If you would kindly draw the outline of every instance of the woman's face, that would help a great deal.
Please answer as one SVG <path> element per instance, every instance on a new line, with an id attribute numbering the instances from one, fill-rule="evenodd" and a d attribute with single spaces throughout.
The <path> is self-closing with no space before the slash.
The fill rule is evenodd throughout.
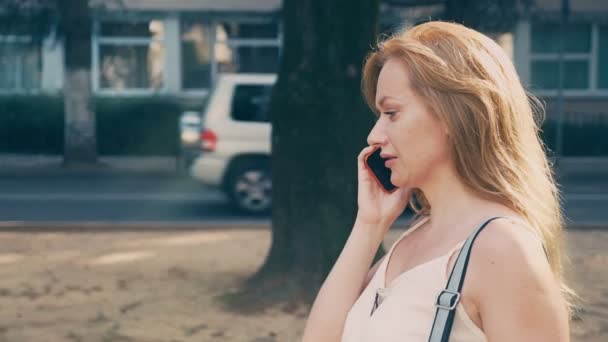
<path id="1" fill-rule="evenodd" d="M 380 73 L 377 84 L 376 103 L 380 116 L 368 137 L 368 144 L 381 147 L 383 154 L 394 156 L 395 160 L 389 163 L 392 173 L 391 182 L 399 187 L 410 188 L 420 188 L 438 167 L 449 165 L 449 153 L 447 129 L 432 112 L 422 97 L 416 94 L 411 84 L 407 65 L 398 59 L 392 58 L 385 63 Z"/>

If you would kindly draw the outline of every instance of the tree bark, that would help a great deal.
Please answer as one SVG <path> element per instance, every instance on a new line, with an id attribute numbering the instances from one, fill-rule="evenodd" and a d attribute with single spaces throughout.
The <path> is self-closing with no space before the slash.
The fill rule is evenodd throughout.
<path id="1" fill-rule="evenodd" d="M 453 21 L 483 32 L 498 33 L 510 32 L 513 28 L 521 15 L 529 10 L 533 4 L 535 0 L 485 0 L 481 1 L 477 0 L 446 0 L 443 14 L 441 20 Z"/>
<path id="2" fill-rule="evenodd" d="M 272 172 L 273 182 L 272 245 L 265 262 L 254 279 L 263 279 L 277 275 L 302 282 L 301 286 L 312 286 L 311 290 L 316 289 L 328 273 L 340 253 L 354 223 L 357 207 L 357 156 L 366 143 L 366 138 L 374 122 L 374 116 L 365 104 L 360 90 L 361 70 L 366 55 L 375 42 L 379 7 L 378 0 L 337 0 L 329 2 L 322 0 L 283 0 L 284 35 L 283 52 L 277 84 L 274 88 L 270 108 L 272 124 Z"/>
<path id="3" fill-rule="evenodd" d="M 68 0 L 58 0 L 58 7 L 60 15 L 60 29 L 63 34 L 65 46 L 65 68 L 64 91 L 65 121 L 64 146 L 64 164 L 83 163 L 95 163 L 97 159 L 94 105 L 91 86 L 91 44 L 92 22 L 89 4 L 87 0 L 72 1 Z"/>

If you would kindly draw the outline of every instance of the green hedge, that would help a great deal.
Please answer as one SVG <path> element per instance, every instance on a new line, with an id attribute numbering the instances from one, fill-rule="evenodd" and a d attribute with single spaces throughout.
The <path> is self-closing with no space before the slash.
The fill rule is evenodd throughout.
<path id="1" fill-rule="evenodd" d="M 175 155 L 178 141 L 178 119 L 184 107 L 175 98 L 159 97 L 133 98 L 106 98 L 95 98 L 98 151 L 100 155 Z M 55 96 L 8 96 L 0 98 L 0 153 L 63 154 L 63 133 L 64 129 L 63 98 Z"/>
<path id="2" fill-rule="evenodd" d="M 175 155 L 178 141 L 178 117 L 184 109 L 201 108 L 199 104 L 190 104 L 186 106 L 175 98 L 163 97 L 113 98 L 96 98 L 98 151 L 100 155 Z M 63 98 L 56 96 L 0 96 L 0 153 L 63 154 Z M 564 154 L 571 156 L 608 156 L 608 115 L 597 115 L 585 122 L 578 119 L 582 117 L 574 113 L 565 116 L 564 131 Z M 555 120 L 548 119 L 543 126 L 543 137 L 550 150 L 555 150 L 555 140 L 556 124 Z"/>
<path id="3" fill-rule="evenodd" d="M 98 151 L 100 155 L 175 155 L 178 147 L 178 120 L 183 108 L 174 100 L 170 99 L 153 97 L 154 98 L 102 98 L 96 100 L 97 120 Z"/>
<path id="4" fill-rule="evenodd" d="M 63 141 L 63 106 L 62 99 L 57 97 L 39 96 L 7 96 L 0 98 L 0 152 L 21 153 L 61 154 Z"/>

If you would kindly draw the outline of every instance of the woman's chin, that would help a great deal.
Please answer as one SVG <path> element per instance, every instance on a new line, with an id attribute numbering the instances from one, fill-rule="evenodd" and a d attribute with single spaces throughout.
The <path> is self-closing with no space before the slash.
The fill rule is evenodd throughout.
<path id="1" fill-rule="evenodd" d="M 395 175 L 396 174 L 391 174 L 391 176 L 390 180 L 392 184 L 398 187 L 402 187 L 407 184 L 403 184 L 404 182 L 400 179 L 401 178 Z"/>
<path id="2" fill-rule="evenodd" d="M 399 173 L 392 173 L 391 176 L 390 180 L 392 184 L 400 188 L 409 188 L 412 186 L 406 177 L 406 179 L 403 179 L 403 177 L 400 177 Z"/>

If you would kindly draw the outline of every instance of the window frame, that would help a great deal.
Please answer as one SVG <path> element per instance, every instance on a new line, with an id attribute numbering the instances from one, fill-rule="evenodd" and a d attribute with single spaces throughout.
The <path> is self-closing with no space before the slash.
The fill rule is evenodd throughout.
<path id="1" fill-rule="evenodd" d="M 228 47 L 234 49 L 241 47 L 276 47 L 278 50 L 278 58 L 281 58 L 283 46 L 283 29 L 281 21 L 271 17 L 244 17 L 236 16 L 238 17 L 216 18 L 210 20 L 212 27 L 212 62 L 213 60 L 211 80 L 213 85 L 214 84 L 219 73 L 219 64 L 217 60 L 215 51 L 218 44 L 224 44 Z M 254 24 L 262 24 L 271 23 L 276 21 L 277 29 L 277 38 L 240 38 L 226 39 L 226 41 L 218 42 L 216 38 L 217 36 L 217 28 L 220 23 L 227 22 Z"/>
<path id="2" fill-rule="evenodd" d="M 215 75 L 216 69 L 217 71 L 215 52 L 214 48 L 216 43 L 216 36 L 215 27 L 212 19 L 205 17 L 200 18 L 199 22 L 209 26 L 208 35 L 209 41 L 210 65 L 210 83 L 208 87 L 184 87 L 183 80 L 183 55 L 182 57 L 183 49 L 183 41 L 190 41 L 187 39 L 183 39 L 183 22 L 192 19 L 191 17 L 180 16 L 179 21 L 179 37 L 178 35 L 180 54 L 179 66 L 180 80 L 179 88 L 182 93 L 186 95 L 199 96 L 208 96 L 210 89 L 213 88 L 216 79 Z"/>
<path id="3" fill-rule="evenodd" d="M 190 95 L 194 96 L 201 95 L 207 96 L 216 83 L 220 73 L 216 53 L 216 45 L 225 43 L 228 48 L 249 47 L 278 47 L 279 59 L 281 55 L 283 47 L 283 27 L 281 21 L 274 17 L 270 16 L 254 16 L 232 15 L 216 17 L 217 16 L 199 16 L 200 22 L 209 25 L 210 44 L 209 45 L 211 59 L 210 62 L 210 86 L 207 88 L 187 88 L 183 87 L 183 82 L 180 86 L 180 92 L 185 95 Z M 242 38 L 228 39 L 224 42 L 217 42 L 217 28 L 219 24 L 224 22 L 229 22 L 253 24 L 264 24 L 276 22 L 277 26 L 277 38 Z M 181 51 L 184 39 L 182 39 L 182 21 L 192 19 L 183 15 L 180 18 L 179 45 Z M 180 73 L 183 71 L 180 64 Z M 179 63 L 182 63 L 181 58 Z"/>
<path id="4" fill-rule="evenodd" d="M 38 72 L 40 73 L 40 81 L 37 87 L 33 88 L 24 88 L 23 85 L 22 75 L 24 66 L 21 62 L 15 69 L 17 83 L 17 87 L 11 88 L 0 88 L 0 95 L 21 94 L 41 94 L 43 91 L 43 86 L 42 75 L 43 71 L 44 45 L 41 41 L 37 46 L 39 52 L 40 64 Z M 7 43 L 30 44 L 34 42 L 34 38 L 25 35 L 5 34 L 0 34 L 0 43 Z"/>
<path id="5" fill-rule="evenodd" d="M 608 96 L 608 88 L 598 88 L 599 56 L 599 28 L 601 24 L 594 22 L 587 22 L 591 27 L 591 32 L 590 51 L 587 53 L 573 53 L 565 52 L 563 55 L 565 61 L 587 61 L 589 65 L 588 71 L 589 87 L 585 89 L 563 89 L 562 92 L 565 96 L 578 97 L 601 97 Z M 532 63 L 539 61 L 559 61 L 559 53 L 532 53 L 532 25 L 530 23 L 528 32 L 529 40 L 527 64 L 529 85 L 532 85 Z M 547 97 L 554 97 L 558 95 L 558 89 L 550 89 L 530 88 L 537 95 Z"/>
<path id="6" fill-rule="evenodd" d="M 110 96 L 133 96 L 144 95 L 167 94 L 168 90 L 167 84 L 168 74 L 167 41 L 166 28 L 167 26 L 166 17 L 158 15 L 139 15 L 135 17 L 96 17 L 93 21 L 92 40 L 91 38 L 92 50 L 91 80 L 93 90 L 96 94 Z M 101 88 L 100 77 L 100 52 L 102 46 L 148 46 L 155 42 L 162 44 L 163 48 L 163 83 L 161 88 L 127 88 L 123 89 Z M 153 20 L 157 20 L 162 22 L 164 30 L 162 38 L 144 37 L 112 36 L 101 36 L 101 24 L 104 22 L 120 21 L 129 22 L 149 22 Z"/>

